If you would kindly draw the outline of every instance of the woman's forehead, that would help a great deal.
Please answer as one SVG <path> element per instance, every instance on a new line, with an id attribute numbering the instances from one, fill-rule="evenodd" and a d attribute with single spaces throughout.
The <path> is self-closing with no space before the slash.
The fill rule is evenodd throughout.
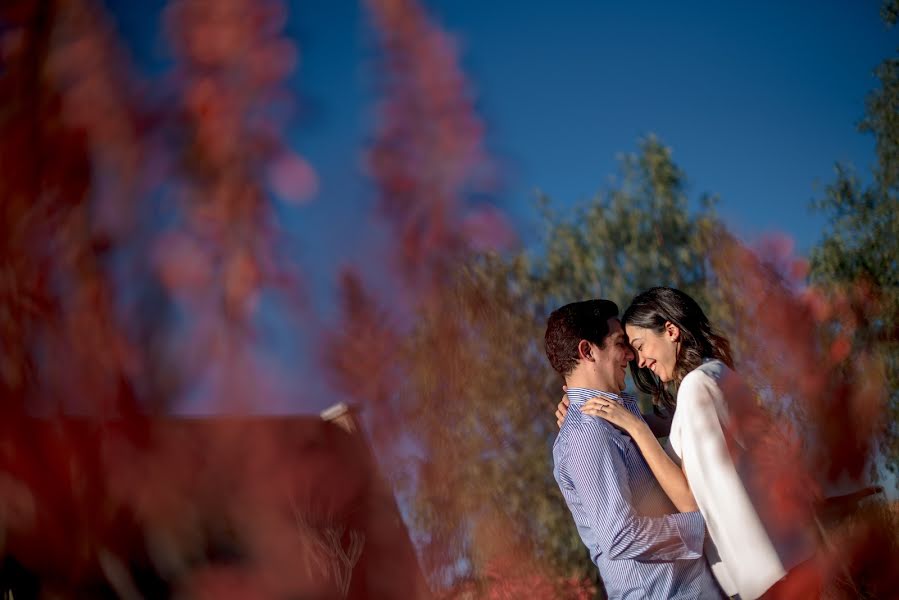
<path id="1" fill-rule="evenodd" d="M 643 335 L 648 329 L 628 324 L 625 327 L 625 331 L 629 338 L 634 339 Z"/>

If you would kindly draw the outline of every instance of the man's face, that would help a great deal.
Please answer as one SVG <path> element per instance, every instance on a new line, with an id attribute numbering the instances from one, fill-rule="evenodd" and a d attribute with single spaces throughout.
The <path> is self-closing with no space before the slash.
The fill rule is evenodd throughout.
<path id="1" fill-rule="evenodd" d="M 609 333 L 605 340 L 605 344 L 603 348 L 592 347 L 597 357 L 593 368 L 596 370 L 597 380 L 605 386 L 605 391 L 616 393 L 625 390 L 625 378 L 629 361 L 633 359 L 634 355 L 621 324 L 617 318 L 608 318 Z"/>

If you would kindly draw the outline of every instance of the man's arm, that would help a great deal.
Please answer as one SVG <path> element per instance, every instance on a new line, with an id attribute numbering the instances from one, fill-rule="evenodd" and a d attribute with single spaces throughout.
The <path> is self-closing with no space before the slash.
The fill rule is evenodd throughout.
<path id="1" fill-rule="evenodd" d="M 637 515 L 633 508 L 626 466 L 621 450 L 611 439 L 609 426 L 597 421 L 583 422 L 582 427 L 570 433 L 569 475 L 590 521 L 590 525 L 598 534 L 602 551 L 611 559 L 627 559 L 667 561 L 698 558 L 702 555 L 705 532 L 705 524 L 699 512 L 676 513 L 659 517 L 645 517 Z"/>

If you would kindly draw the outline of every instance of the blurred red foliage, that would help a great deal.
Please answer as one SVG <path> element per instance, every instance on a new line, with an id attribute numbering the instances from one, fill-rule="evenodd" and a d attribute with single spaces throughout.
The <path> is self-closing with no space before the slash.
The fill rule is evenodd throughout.
<path id="1" fill-rule="evenodd" d="M 424 587 L 390 491 L 380 479 L 365 441 L 317 418 L 184 421 L 168 417 L 168 410 L 209 377 L 221 376 L 210 411 L 229 406 L 252 407 L 268 383 L 252 368 L 254 320 L 261 292 L 273 288 L 293 299 L 298 282 L 279 248 L 279 237 L 265 185 L 289 201 L 306 200 L 314 191 L 315 172 L 281 138 L 287 93 L 282 84 L 297 60 L 293 44 L 282 35 L 285 11 L 280 1 L 173 1 L 165 11 L 166 28 L 176 56 L 171 89 L 145 97 L 100 6 L 88 0 L 20 0 L 3 4 L 0 134 L 0 398 L 4 413 L 0 426 L 0 587 L 17 598 L 121 596 L 280 597 L 395 597 Z M 149 295 L 151 310 L 141 311 L 143 295 Z M 383 563 L 377 548 L 391 556 L 392 564 Z"/>
<path id="2" fill-rule="evenodd" d="M 171 0 L 163 18 L 175 65 L 159 82 L 139 82 L 99 3 L 88 0 L 9 0 L 0 7 L 0 161 L 0 510 L 1 571 L 49 595 L 131 594 L 233 597 L 329 596 L 416 597 L 427 595 L 396 507 L 365 442 L 317 419 L 272 426 L 245 419 L 187 423 L 166 418 L 167 410 L 193 393 L 210 400 L 209 410 L 251 409 L 270 383 L 254 361 L 259 306 L 267 291 L 281 293 L 290 313 L 300 312 L 300 281 L 284 254 L 269 191 L 285 202 L 303 203 L 317 196 L 317 173 L 282 137 L 293 101 L 285 82 L 299 60 L 295 44 L 283 34 L 286 7 L 277 0 Z M 376 189 L 378 210 L 392 234 L 387 251 L 396 268 L 375 287 L 351 267 L 340 276 L 341 321 L 321 344 L 336 387 L 370 406 L 376 444 L 401 441 L 394 424 L 403 337 L 412 328 L 405 310 L 437 314 L 449 274 L 470 252 L 508 247 L 516 240 L 502 212 L 476 201 L 494 187 L 496 177 L 454 42 L 414 0 L 366 0 L 379 42 L 380 103 L 365 167 Z M 807 515 L 809 495 L 820 498 L 831 483 L 865 474 L 884 396 L 876 360 L 850 342 L 853 329 L 876 311 L 877 295 L 862 282 L 838 297 L 802 285 L 807 268 L 784 238 L 757 249 L 726 243 L 714 265 L 752 372 L 771 389 L 771 398 L 792 400 L 779 429 L 753 409 L 755 399 L 734 399 L 736 421 L 753 444 L 749 460 L 763 466 L 774 514 L 785 524 Z M 497 535 L 498 521 L 471 534 L 483 566 L 478 580 L 460 583 L 453 597 L 590 597 L 592 587 L 551 574 L 507 536 Z M 869 572 L 877 555 L 897 557 L 888 517 L 881 514 L 829 529 L 833 550 L 821 552 L 822 577 L 861 579 L 874 591 L 895 590 L 892 572 Z M 441 357 L 452 357 L 458 332 L 446 329 Z M 448 509 L 466 505 L 447 490 Z"/>
<path id="3" fill-rule="evenodd" d="M 744 444 L 743 458 L 756 467 L 758 489 L 766 490 L 754 500 L 768 518 L 766 525 L 778 531 L 788 531 L 799 523 L 811 523 L 818 538 L 818 556 L 788 583 L 801 588 L 823 586 L 828 598 L 881 597 L 893 575 L 872 568 L 870 552 L 877 548 L 887 562 L 899 559 L 899 521 L 895 512 L 883 511 L 883 502 L 859 509 L 851 505 L 841 511 L 824 511 L 826 497 L 863 487 L 873 469 L 875 443 L 883 425 L 887 397 L 881 365 L 869 349 L 851 345 L 852 333 L 862 319 L 876 318 L 878 309 L 861 281 L 841 294 L 829 295 L 804 283 L 805 261 L 792 255 L 792 245 L 776 238 L 751 249 L 725 235 L 714 264 L 724 302 L 731 308 L 738 339 L 744 348 L 739 363 L 762 391 L 764 410 L 760 410 L 758 398 L 729 392 L 727 401 Z M 872 536 L 872 519 L 879 520 L 885 530 Z M 799 597 L 807 594 L 783 589 L 784 597 Z"/>
<path id="4" fill-rule="evenodd" d="M 367 0 L 366 5 L 379 38 L 381 51 L 379 81 L 382 96 L 377 108 L 375 137 L 367 156 L 367 170 L 378 190 L 378 207 L 397 235 L 398 262 L 403 277 L 428 281 L 441 276 L 447 262 L 452 263 L 471 240 L 472 232 L 479 247 L 508 247 L 512 232 L 498 212 L 469 215 L 468 197 L 474 193 L 489 191 L 495 178 L 493 169 L 483 147 L 483 125 L 476 115 L 469 83 L 460 69 L 454 40 L 434 23 L 416 0 Z M 482 231 L 470 232 L 465 220 L 473 218 Z"/>

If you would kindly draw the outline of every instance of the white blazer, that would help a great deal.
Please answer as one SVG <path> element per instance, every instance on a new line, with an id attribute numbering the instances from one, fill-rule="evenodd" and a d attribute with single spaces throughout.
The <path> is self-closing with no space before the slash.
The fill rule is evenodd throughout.
<path id="1" fill-rule="evenodd" d="M 811 555 L 811 545 L 799 544 L 805 548 L 786 560 L 779 555 L 739 474 L 728 448 L 728 436 L 732 448 L 741 444 L 728 432 L 729 412 L 720 384 L 722 378 L 736 375 L 719 360 L 707 359 L 703 365 L 689 373 L 681 382 L 677 395 L 677 405 L 672 421 L 669 439 L 670 449 L 681 463 L 700 511 L 706 522 L 711 544 L 707 539 L 706 552 L 713 572 L 727 596 L 739 595 L 742 600 L 752 600 L 760 596 L 786 574 L 787 570 Z"/>

